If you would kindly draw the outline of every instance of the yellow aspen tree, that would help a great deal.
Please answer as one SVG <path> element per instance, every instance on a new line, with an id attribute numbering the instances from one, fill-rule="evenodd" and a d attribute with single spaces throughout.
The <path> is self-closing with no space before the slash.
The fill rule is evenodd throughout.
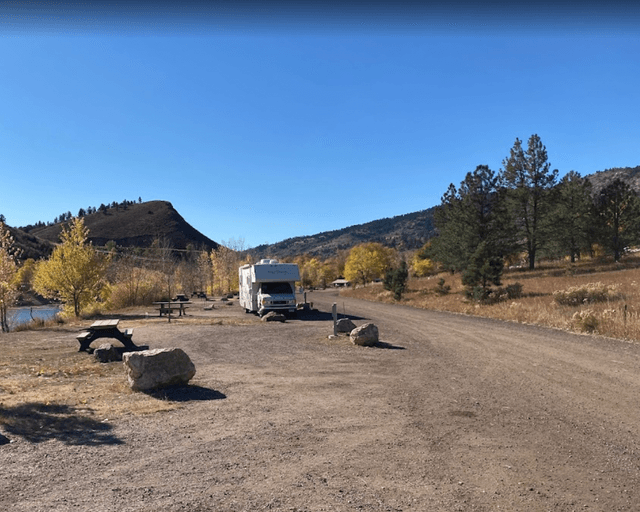
<path id="1" fill-rule="evenodd" d="M 206 294 L 210 294 L 213 293 L 213 275 L 212 262 L 209 255 L 205 250 L 199 253 L 197 262 L 199 279 L 199 291 Z"/>
<path id="2" fill-rule="evenodd" d="M 9 307 L 14 303 L 17 297 L 17 293 L 15 279 L 18 269 L 15 259 L 15 248 L 13 238 L 3 222 L 0 221 L 0 324 L 2 332 L 8 332 L 7 312 Z"/>
<path id="3" fill-rule="evenodd" d="M 435 267 L 431 259 L 427 258 L 421 258 L 420 252 L 416 252 L 413 256 L 411 265 L 413 272 L 416 277 L 424 277 L 431 274 L 435 272 Z"/>
<path id="4" fill-rule="evenodd" d="M 212 250 L 210 254 L 214 277 L 219 283 L 217 289 L 222 293 L 226 293 L 238 288 L 238 275 L 239 259 L 236 251 L 222 245 L 216 249 Z"/>
<path id="5" fill-rule="evenodd" d="M 109 259 L 98 253 L 87 239 L 89 230 L 84 226 L 83 218 L 74 218 L 71 224 L 68 228 L 63 227 L 61 235 L 61 244 L 55 248 L 49 260 L 40 262 L 37 267 L 34 278 L 34 287 L 37 292 L 46 297 L 60 297 L 65 303 L 65 309 L 72 310 L 76 317 L 80 315 L 81 311 L 98 297 L 105 283 L 105 277 Z"/>
<path id="6" fill-rule="evenodd" d="M 366 283 L 383 276 L 387 269 L 390 268 L 393 260 L 393 249 L 388 248 L 377 242 L 371 242 L 358 245 L 352 248 L 346 261 L 344 270 L 345 278 L 350 281 Z"/>

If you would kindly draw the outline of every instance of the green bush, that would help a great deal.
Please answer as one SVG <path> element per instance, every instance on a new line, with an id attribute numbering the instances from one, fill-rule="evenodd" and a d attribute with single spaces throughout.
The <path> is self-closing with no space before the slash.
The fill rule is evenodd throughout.
<path id="1" fill-rule="evenodd" d="M 517 282 L 506 286 L 505 291 L 508 299 L 510 300 L 517 299 L 522 297 L 522 293 L 523 287 L 521 283 Z"/>

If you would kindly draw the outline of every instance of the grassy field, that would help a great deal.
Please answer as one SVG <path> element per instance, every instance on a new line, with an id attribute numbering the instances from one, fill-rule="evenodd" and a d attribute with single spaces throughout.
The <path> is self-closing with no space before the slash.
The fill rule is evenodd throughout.
<path id="1" fill-rule="evenodd" d="M 543 325 L 575 332 L 592 333 L 633 341 L 640 341 L 640 254 L 626 256 L 623 262 L 617 264 L 604 260 L 586 260 L 572 265 L 565 262 L 543 262 L 536 270 L 510 269 L 505 271 L 502 282 L 503 293 L 501 299 L 489 304 L 479 304 L 466 299 L 459 275 L 444 273 L 424 278 L 409 279 L 407 291 L 401 300 L 402 304 L 420 308 L 461 313 L 529 324 Z M 343 291 L 344 296 L 394 303 L 393 294 L 383 288 L 381 282 Z M 506 287 L 518 283 L 523 287 L 520 297 L 507 296 Z M 445 287 L 451 287 L 447 294 Z"/>

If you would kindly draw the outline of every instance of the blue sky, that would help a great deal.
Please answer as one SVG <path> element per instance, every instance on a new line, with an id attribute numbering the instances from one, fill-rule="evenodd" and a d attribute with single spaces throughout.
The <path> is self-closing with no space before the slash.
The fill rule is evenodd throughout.
<path id="1" fill-rule="evenodd" d="M 180 4 L 137 5 L 133 11 L 114 11 L 105 3 L 88 2 L 76 10 L 42 2 L 41 9 L 24 8 L 0 9 L 0 211 L 12 227 L 52 220 L 63 212 L 124 200 L 168 200 L 195 228 L 216 241 L 243 240 L 249 247 L 421 210 L 437 204 L 450 182 L 457 184 L 480 163 L 498 171 L 517 137 L 524 141 L 536 132 L 547 147 L 550 164 L 564 174 L 572 169 L 584 175 L 608 168 L 640 165 L 640 28 L 637 8 L 624 3 L 604 10 L 599 3 L 586 3 L 580 12 L 553 11 L 552 4 L 535 13 L 503 9 L 499 3 L 483 10 L 464 3 L 419 7 L 409 2 L 394 11 L 391 4 L 345 4 L 344 10 L 294 8 L 294 3 L 273 4 L 271 11 L 250 3 L 190 3 L 180 11 Z"/>

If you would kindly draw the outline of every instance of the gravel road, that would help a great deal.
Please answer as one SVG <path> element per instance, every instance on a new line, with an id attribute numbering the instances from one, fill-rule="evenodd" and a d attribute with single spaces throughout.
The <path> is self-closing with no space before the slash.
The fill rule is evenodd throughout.
<path id="1" fill-rule="evenodd" d="M 222 325 L 150 325 L 136 330 L 136 342 L 156 347 L 180 346 L 196 363 L 197 374 L 188 391 L 169 394 L 169 399 L 183 402 L 183 408 L 168 412 L 104 421 L 109 435 L 92 432 L 35 442 L 22 439 L 0 446 L 0 509 L 11 511 L 258 511 L 498 511 L 640 511 L 640 345 L 605 338 L 574 335 L 548 329 L 342 298 L 330 290 L 308 295 L 321 313 L 282 324 Z M 329 341 L 332 325 L 328 313 L 333 302 L 358 325 L 371 321 L 379 327 L 381 342 L 377 348 L 355 347 L 345 337 Z"/>

